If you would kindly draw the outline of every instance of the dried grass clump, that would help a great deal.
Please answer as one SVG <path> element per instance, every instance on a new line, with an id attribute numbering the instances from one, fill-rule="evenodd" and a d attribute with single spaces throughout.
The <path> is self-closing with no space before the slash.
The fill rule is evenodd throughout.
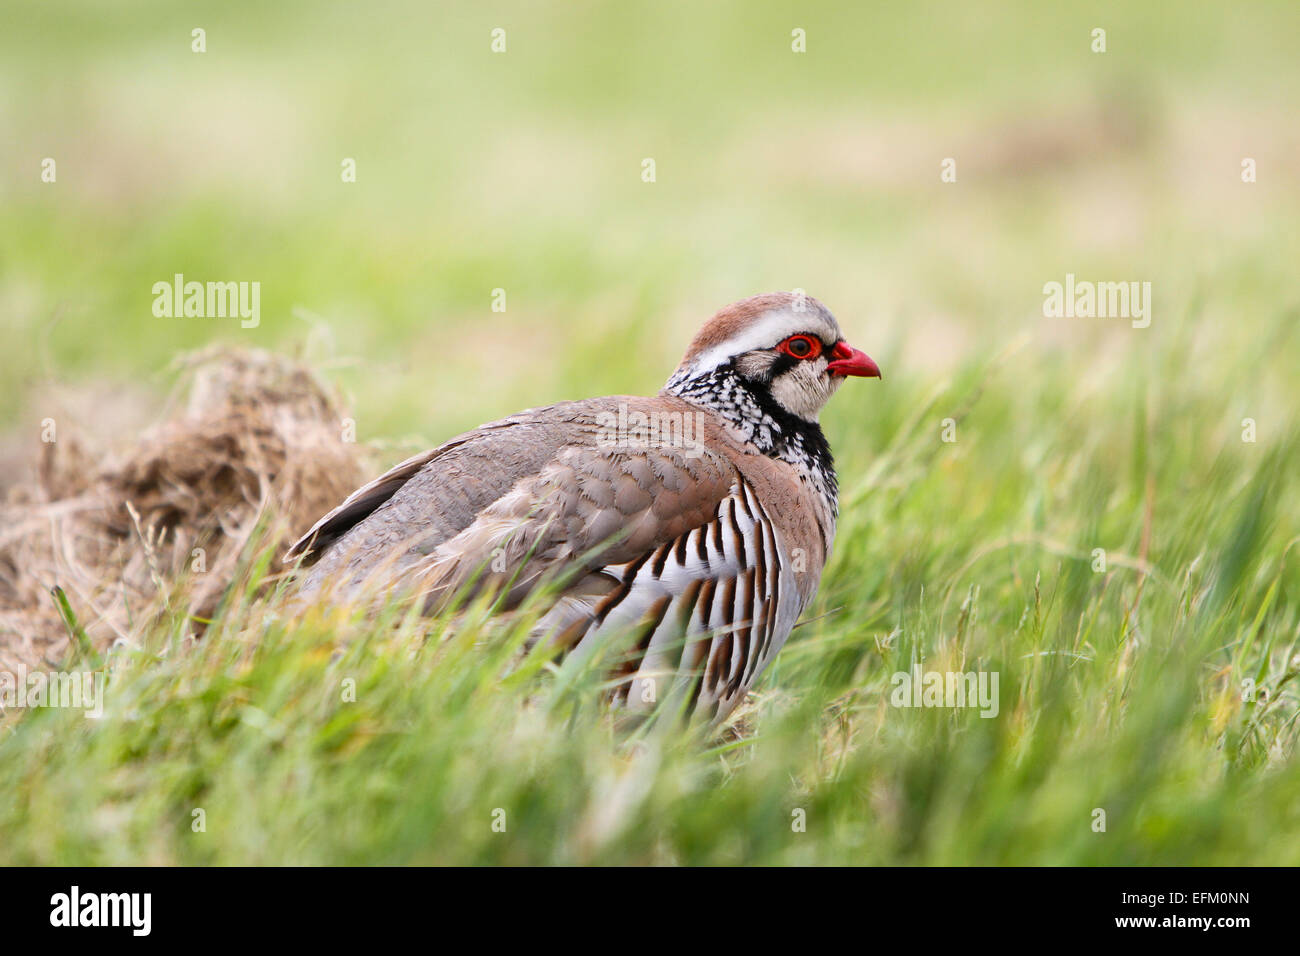
<path id="1" fill-rule="evenodd" d="M 96 448 L 94 423 L 43 447 L 34 479 L 12 489 L 0 512 L 0 669 L 54 667 L 67 657 L 69 636 L 50 590 L 61 585 L 92 643 L 101 650 L 118 640 L 133 644 L 144 626 L 166 606 L 188 608 L 197 632 L 216 608 L 253 533 L 265 526 L 264 542 L 280 554 L 293 534 L 304 529 L 360 483 L 364 473 L 356 445 L 343 441 L 344 412 L 337 399 L 303 364 L 265 351 L 208 350 L 182 359 L 181 393 L 188 394 L 183 406 L 126 449 Z"/>

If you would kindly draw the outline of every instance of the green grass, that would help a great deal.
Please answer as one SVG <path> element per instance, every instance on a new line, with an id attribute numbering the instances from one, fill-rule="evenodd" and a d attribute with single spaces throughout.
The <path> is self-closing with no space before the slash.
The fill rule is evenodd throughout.
<path id="1" fill-rule="evenodd" d="M 445 622 L 355 620 L 284 625 L 253 561 L 203 641 L 187 643 L 183 606 L 112 657 L 105 718 L 47 709 L 0 720 L 0 863 L 416 863 L 1299 864 L 1300 403 L 1296 388 L 1300 185 L 1294 174 L 1295 4 L 1110 5 L 1083 15 L 1038 5 L 861 9 L 622 4 L 544 13 L 534 4 L 449 12 L 223 5 L 183 13 L 149 3 L 116 20 L 96 5 L 63 3 L 4 11 L 0 116 L 8 135 L 0 180 L 0 327 L 18 346 L 0 354 L 0 410 L 28 447 L 60 389 L 133 381 L 149 407 L 169 382 L 160 369 L 180 350 L 214 341 L 312 351 L 352 397 L 362 439 L 435 441 L 516 408 L 585 395 L 656 390 L 704 315 L 739 296 L 797 285 L 824 299 L 886 378 L 846 384 L 824 418 L 842 476 L 841 529 L 816 604 L 759 686 L 743 737 L 648 732 L 627 740 L 596 702 L 599 673 L 571 674 L 517 658 L 518 633 L 479 622 L 445 635 Z M 149 286 L 173 274 L 263 281 L 262 326 L 153 318 Z M 1153 282 L 1153 322 L 1042 318 L 1042 285 L 1065 276 Z M 891 676 L 923 659 L 927 669 L 997 671 L 1000 713 L 890 707 Z M 189 28 L 207 22 L 209 54 L 188 53 Z M 493 60 L 487 31 L 507 26 L 510 52 Z M 358 156 L 359 182 L 338 182 L 340 157 Z M 1109 53 L 1088 52 L 1088 30 L 1107 26 Z M 39 183 L 39 159 L 59 158 L 58 184 Z M 809 53 L 789 53 L 790 27 L 808 29 Z M 958 158 L 958 183 L 938 182 L 942 157 Z M 1259 159 L 1259 182 L 1240 182 L 1241 157 Z M 658 159 L 658 182 L 639 181 L 642 157 Z M 492 288 L 508 289 L 508 312 L 490 312 Z M 1245 679 L 1269 692 L 1243 701 Z"/>

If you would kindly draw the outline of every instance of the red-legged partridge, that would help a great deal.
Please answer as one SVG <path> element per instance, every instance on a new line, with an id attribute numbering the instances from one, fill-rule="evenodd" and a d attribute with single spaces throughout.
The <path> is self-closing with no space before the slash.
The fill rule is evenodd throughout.
<path id="1" fill-rule="evenodd" d="M 874 361 L 845 342 L 835 318 L 820 301 L 798 294 L 773 292 L 724 307 L 702 327 L 662 391 L 655 397 L 616 396 L 555 404 L 487 424 L 404 462 L 352 494 L 291 547 L 285 559 L 304 564 L 301 594 L 313 600 L 352 600 L 367 588 L 414 596 L 432 610 L 451 595 L 469 596 L 486 587 L 501 589 L 504 608 L 514 607 L 542 581 L 560 581 L 560 594 L 542 620 L 542 629 L 572 653 L 590 653 L 618 634 L 630 642 L 617 699 L 632 709 L 645 709 L 672 685 L 689 689 L 697 711 L 720 721 L 734 708 L 779 650 L 814 595 L 834 538 L 837 513 L 837 483 L 830 450 L 817 415 L 847 376 L 880 376 Z"/>

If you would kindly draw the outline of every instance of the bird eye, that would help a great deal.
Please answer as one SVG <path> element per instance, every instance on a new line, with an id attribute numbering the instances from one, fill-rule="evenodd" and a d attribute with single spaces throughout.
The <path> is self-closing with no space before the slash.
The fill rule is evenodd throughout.
<path id="1" fill-rule="evenodd" d="M 797 359 L 809 359 L 816 358 L 822 352 L 822 344 L 818 339 L 805 335 L 794 335 L 785 340 L 778 346 L 778 350 Z"/>

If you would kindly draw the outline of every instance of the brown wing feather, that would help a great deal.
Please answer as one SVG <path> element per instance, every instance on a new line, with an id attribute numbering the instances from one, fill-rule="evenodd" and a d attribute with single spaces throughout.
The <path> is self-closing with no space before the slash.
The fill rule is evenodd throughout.
<path id="1" fill-rule="evenodd" d="M 464 437 L 405 460 L 384 474 L 353 492 L 341 504 L 317 521 L 315 525 L 288 549 L 283 558 L 284 563 L 291 563 L 302 556 L 304 566 L 314 563 L 335 541 L 392 497 L 399 488 L 431 461 L 452 448 L 463 443 Z"/>
<path id="2" fill-rule="evenodd" d="M 702 449 L 688 451 L 677 447 L 600 449 L 589 445 L 565 447 L 549 465 L 484 510 L 472 524 L 434 550 L 412 572 L 422 591 L 433 596 L 465 589 L 472 579 L 476 587 L 509 587 L 506 603 L 513 606 L 546 577 L 618 565 L 666 550 L 712 518 L 722 500 L 732 491 L 738 475 L 728 457 Z"/>
<path id="3" fill-rule="evenodd" d="M 348 592 L 365 578 L 393 581 L 414 574 L 431 584 L 453 585 L 479 573 L 497 551 L 523 594 L 547 570 L 579 561 L 589 568 L 632 558 L 707 521 L 734 481 L 735 468 L 728 458 L 695 442 L 679 447 L 639 448 L 605 441 L 601 416 L 638 411 L 701 414 L 678 398 L 616 396 L 535 409 L 483 427 L 407 461 L 354 493 L 295 544 L 286 557 L 308 556 L 314 562 L 301 585 L 306 594 L 330 584 Z M 592 551 L 607 544 L 598 561 Z"/>
<path id="4" fill-rule="evenodd" d="M 509 490 L 520 476 L 539 467 L 562 444 L 565 434 L 554 427 L 571 424 L 572 412 L 566 407 L 582 403 L 566 403 L 527 411 L 482 426 L 401 463 L 348 496 L 340 505 L 324 516 L 286 552 L 283 560 L 290 563 L 302 556 L 304 566 L 311 565 L 405 489 L 408 505 L 399 516 L 416 530 L 423 518 L 448 530 L 443 539 L 466 527 L 480 510 Z"/>

